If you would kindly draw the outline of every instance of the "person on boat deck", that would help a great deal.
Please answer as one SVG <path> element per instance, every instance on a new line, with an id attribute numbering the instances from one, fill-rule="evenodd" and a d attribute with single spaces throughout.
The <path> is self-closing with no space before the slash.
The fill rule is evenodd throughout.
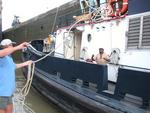
<path id="1" fill-rule="evenodd" d="M 99 52 L 96 56 L 92 55 L 92 59 L 91 57 L 92 61 L 94 61 L 98 64 L 106 64 L 110 61 L 109 57 L 110 56 L 105 53 L 103 48 L 99 48 Z"/>
<path id="2" fill-rule="evenodd" d="M 21 63 L 15 64 L 11 56 L 12 53 L 18 50 L 20 50 L 26 48 L 28 44 L 27 42 L 24 42 L 17 46 L 13 46 L 14 42 L 13 42 L 9 39 L 5 39 L 1 41 L 0 45 L 2 49 L 0 49 L 0 113 L 12 113 L 13 109 L 12 98 L 13 93 L 15 89 L 15 69 L 19 68 L 29 65 L 33 64 L 32 63 L 32 60 Z"/>

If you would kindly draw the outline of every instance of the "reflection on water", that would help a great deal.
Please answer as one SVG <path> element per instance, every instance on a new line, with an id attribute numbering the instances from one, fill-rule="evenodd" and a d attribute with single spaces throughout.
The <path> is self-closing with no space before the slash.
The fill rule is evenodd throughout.
<path id="1" fill-rule="evenodd" d="M 45 99 L 47 98 L 42 97 L 36 90 L 32 88 L 30 91 L 28 97 L 27 95 L 26 101 L 27 105 L 31 107 L 36 113 L 62 113 L 60 109 L 59 111 L 59 108 L 51 103 L 47 100 Z"/>
<path id="2" fill-rule="evenodd" d="M 63 113 L 65 112 L 61 112 L 63 111 L 57 107 L 57 106 L 53 104 L 44 97 L 37 92 L 34 88 L 31 88 L 29 94 L 27 95 L 25 103 L 30 107 L 37 113 Z M 22 73 L 21 69 L 18 69 L 16 72 L 16 76 L 17 74 L 16 79 L 17 83 L 17 87 L 21 88 L 25 82 L 25 80 Z"/>

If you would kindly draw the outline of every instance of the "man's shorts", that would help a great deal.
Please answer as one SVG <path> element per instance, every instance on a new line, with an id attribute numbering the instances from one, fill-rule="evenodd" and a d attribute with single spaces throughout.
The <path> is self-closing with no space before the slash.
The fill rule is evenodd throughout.
<path id="1" fill-rule="evenodd" d="M 5 109 L 7 106 L 8 105 L 12 104 L 12 97 L 1 97 L 0 95 L 0 109 Z"/>

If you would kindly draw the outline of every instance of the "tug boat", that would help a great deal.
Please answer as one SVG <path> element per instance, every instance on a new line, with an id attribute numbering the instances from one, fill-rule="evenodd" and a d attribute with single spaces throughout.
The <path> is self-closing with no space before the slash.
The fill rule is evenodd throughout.
<path id="1" fill-rule="evenodd" d="M 79 0 L 73 1 L 32 19 L 4 32 L 4 37 L 8 38 L 12 35 L 16 37 L 20 36 L 25 37 L 29 36 L 29 39 L 33 39 L 27 49 L 23 53 L 22 57 L 23 61 L 30 60 L 37 61 L 35 64 L 34 76 L 32 84 L 39 92 L 68 113 L 150 113 L 150 86 L 150 62 L 148 62 L 150 50 L 150 7 L 149 9 L 150 2 L 147 0 L 143 0 L 141 5 L 141 0 L 95 0 Z M 105 65 L 88 62 L 92 55 L 96 55 L 100 47 L 104 48 L 105 52 L 109 54 L 110 62 Z M 52 26 L 49 22 L 50 17 L 55 20 L 56 25 Z M 44 28 L 51 28 L 53 32 L 48 36 L 49 30 Z M 26 74 L 29 69 L 24 68 L 23 72 Z M 21 34 L 18 30 L 22 30 L 25 31 Z M 39 32 L 37 32 L 37 28 L 39 28 Z M 39 61 L 40 58 L 45 58 Z M 80 7 L 81 10 L 77 11 Z"/>

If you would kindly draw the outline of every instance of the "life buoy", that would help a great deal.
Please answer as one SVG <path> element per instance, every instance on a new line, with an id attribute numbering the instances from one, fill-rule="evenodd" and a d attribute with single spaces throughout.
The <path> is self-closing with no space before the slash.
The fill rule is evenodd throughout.
<path id="1" fill-rule="evenodd" d="M 119 16 L 125 14 L 127 12 L 128 8 L 128 0 L 123 0 L 122 7 L 120 9 L 116 9 L 116 11 L 108 15 L 111 17 Z M 109 4 L 112 8 L 113 10 L 115 8 L 114 5 L 116 3 L 120 1 L 121 0 L 109 0 Z"/>

